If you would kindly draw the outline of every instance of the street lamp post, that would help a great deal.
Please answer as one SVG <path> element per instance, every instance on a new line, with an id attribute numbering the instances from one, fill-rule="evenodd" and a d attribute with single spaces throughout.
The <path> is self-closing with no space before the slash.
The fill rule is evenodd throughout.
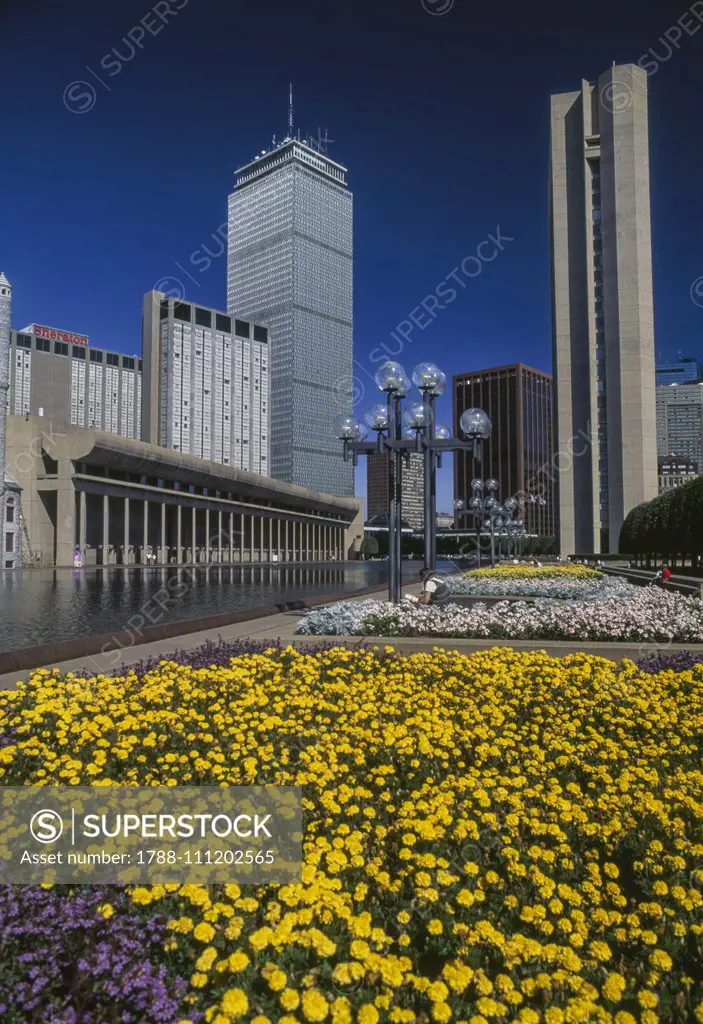
<path id="1" fill-rule="evenodd" d="M 434 400 L 446 389 L 446 376 L 432 363 L 419 363 L 413 373 L 413 381 L 420 392 L 423 401 L 411 403 L 403 416 L 402 403 L 411 389 L 411 383 L 400 363 L 389 361 L 381 366 L 375 375 L 376 383 L 387 396 L 387 403 L 374 405 L 365 415 L 366 425 L 377 434 L 376 441 L 366 440 L 367 428 L 352 416 L 339 416 L 335 422 L 336 432 L 343 445 L 343 457 L 357 465 L 358 455 L 387 454 L 389 465 L 389 601 L 398 603 L 401 596 L 401 556 L 402 460 L 413 452 L 424 455 L 425 567 L 433 570 L 436 565 L 436 469 L 444 452 L 468 450 L 478 457 L 481 441 L 491 435 L 491 422 L 481 409 L 467 410 L 460 419 L 460 428 L 467 440 L 453 438 L 449 429 L 434 422 Z"/>

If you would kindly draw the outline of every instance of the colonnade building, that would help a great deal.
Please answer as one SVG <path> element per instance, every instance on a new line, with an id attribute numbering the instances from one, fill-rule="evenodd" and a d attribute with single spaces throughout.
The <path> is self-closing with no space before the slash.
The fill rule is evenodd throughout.
<path id="1" fill-rule="evenodd" d="M 287 562 L 337 560 L 356 556 L 363 538 L 363 499 L 332 496 L 134 439 L 125 438 L 95 429 L 50 425 L 41 416 L 7 418 L 7 460 L 21 489 L 29 558 L 44 564 L 70 565 L 78 548 L 86 565 Z"/>

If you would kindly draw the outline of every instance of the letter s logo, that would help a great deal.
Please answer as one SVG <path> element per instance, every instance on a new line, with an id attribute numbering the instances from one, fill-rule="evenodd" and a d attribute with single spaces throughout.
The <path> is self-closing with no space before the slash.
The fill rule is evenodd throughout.
<path id="1" fill-rule="evenodd" d="M 48 809 L 38 811 L 34 814 L 30 822 L 30 831 L 35 840 L 43 844 L 55 842 L 63 834 L 63 822 L 59 814 L 55 811 Z"/>

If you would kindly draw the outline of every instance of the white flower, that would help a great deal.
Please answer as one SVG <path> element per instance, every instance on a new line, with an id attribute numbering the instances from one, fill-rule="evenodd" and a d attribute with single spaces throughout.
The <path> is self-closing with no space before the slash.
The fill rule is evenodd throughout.
<path id="1" fill-rule="evenodd" d="M 545 639 L 584 641 L 703 642 L 703 606 L 698 599 L 650 588 L 631 587 L 626 598 L 620 595 L 580 601 L 539 599 L 530 604 L 522 602 L 498 602 L 489 607 L 480 603 L 468 608 L 450 603 L 437 606 L 406 603 L 398 605 L 372 600 L 344 602 L 314 611 L 303 619 L 298 628 L 299 633 L 322 635 L 428 636 L 487 639 Z"/>

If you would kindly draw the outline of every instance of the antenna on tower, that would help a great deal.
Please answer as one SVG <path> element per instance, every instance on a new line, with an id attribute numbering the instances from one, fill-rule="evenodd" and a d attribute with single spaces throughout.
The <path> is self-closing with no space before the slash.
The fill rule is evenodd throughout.
<path id="1" fill-rule="evenodd" d="M 288 137 L 293 139 L 294 119 L 293 94 L 292 85 L 292 81 L 289 85 L 289 98 L 288 121 Z"/>

